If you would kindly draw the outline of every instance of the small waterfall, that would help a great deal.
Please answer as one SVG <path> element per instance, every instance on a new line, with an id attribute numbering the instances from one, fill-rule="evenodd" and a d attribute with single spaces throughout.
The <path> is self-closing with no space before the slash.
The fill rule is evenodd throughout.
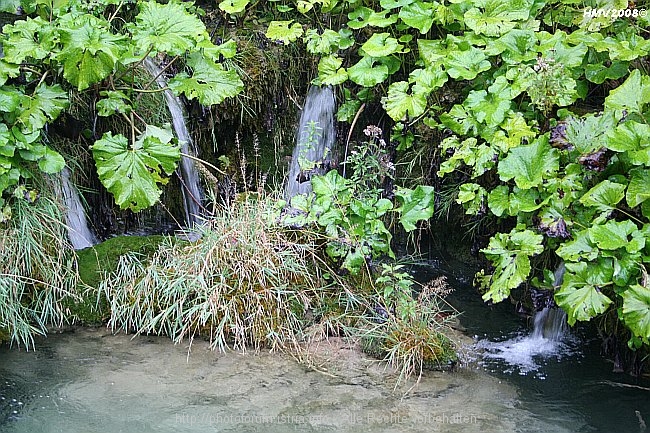
<path id="1" fill-rule="evenodd" d="M 167 81 L 163 75 L 161 70 L 154 62 L 151 58 L 148 57 L 144 60 L 143 65 L 156 81 L 158 85 L 161 89 L 165 89 L 163 93 L 172 118 L 172 123 L 181 148 L 182 153 L 188 155 L 197 153 L 191 149 L 192 141 L 185 120 L 183 107 L 181 101 L 167 87 Z M 197 221 L 197 217 L 201 216 L 201 203 L 203 196 L 198 172 L 193 161 L 189 158 L 183 156 L 180 163 L 180 167 L 181 181 L 183 185 L 181 191 L 184 198 L 186 223 L 188 227 L 192 227 Z"/>
<path id="2" fill-rule="evenodd" d="M 554 341 L 560 341 L 566 336 L 568 331 L 567 322 L 567 316 L 565 311 L 556 306 L 545 306 L 542 310 L 535 312 L 533 319 L 533 331 L 531 335 L 531 339 L 538 339 L 542 338 Z M 554 288 L 562 285 L 565 268 L 563 261 L 554 272 Z"/>
<path id="3" fill-rule="evenodd" d="M 558 359 L 575 353 L 575 343 L 568 332 L 567 317 L 566 313 L 554 304 L 550 297 L 545 306 L 534 314 L 533 321 L 533 331 L 526 335 L 520 334 L 502 341 L 479 340 L 475 347 L 483 352 L 484 361 L 489 364 L 495 362 L 490 360 L 497 360 L 504 361 L 508 366 L 504 371 L 509 372 L 516 371 L 520 374 L 524 375 L 530 372 L 535 372 L 541 367 L 540 360 L 543 362 L 550 358 Z M 560 263 L 554 274 L 554 288 L 562 284 L 565 268 L 564 263 Z M 543 374 L 537 372 L 537 376 L 543 378 Z"/>
<path id="4" fill-rule="evenodd" d="M 99 242 L 88 226 L 86 215 L 78 191 L 71 181 L 69 169 L 66 166 L 60 174 L 60 188 L 57 184 L 59 195 L 63 197 L 63 202 L 66 208 L 66 222 L 68 234 L 71 243 L 76 250 L 82 249 L 93 246 Z"/>
<path id="5" fill-rule="evenodd" d="M 336 104 L 332 87 L 323 87 L 311 86 L 306 97 L 299 122 L 296 143 L 289 169 L 289 174 L 285 190 L 285 198 L 289 201 L 293 196 L 311 192 L 311 185 L 310 180 L 312 176 L 326 173 L 330 165 L 330 154 L 335 141 L 336 135 L 334 119 L 336 110 Z"/>

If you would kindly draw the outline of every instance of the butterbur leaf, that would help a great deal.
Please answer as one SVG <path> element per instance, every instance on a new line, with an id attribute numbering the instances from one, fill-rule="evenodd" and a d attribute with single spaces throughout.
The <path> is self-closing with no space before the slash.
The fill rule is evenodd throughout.
<path id="1" fill-rule="evenodd" d="M 626 111 L 632 113 L 642 113 L 644 107 L 650 100 L 650 77 L 646 76 L 642 76 L 639 70 L 635 69 L 630 74 L 624 83 L 610 92 L 609 96 L 605 100 L 605 109 L 619 112 Z"/>
<path id="2" fill-rule="evenodd" d="M 147 53 L 152 47 L 155 52 L 165 52 L 171 55 L 181 55 L 190 50 L 198 43 L 205 39 L 209 39 L 204 24 L 197 16 L 188 12 L 183 4 L 172 2 L 165 4 L 160 4 L 154 1 L 140 2 L 140 12 L 136 17 L 136 23 L 130 27 L 136 47 L 140 53 Z"/>
<path id="3" fill-rule="evenodd" d="M 475 47 L 471 47 L 466 50 L 455 50 L 449 51 L 442 61 L 449 75 L 455 79 L 459 79 L 472 80 L 477 77 L 479 73 L 489 70 L 492 66 L 483 52 Z"/>
<path id="4" fill-rule="evenodd" d="M 361 47 L 361 49 L 365 55 L 377 58 L 390 55 L 397 52 L 400 52 L 403 47 L 398 43 L 397 39 L 390 37 L 390 33 L 374 33 Z"/>
<path id="5" fill-rule="evenodd" d="M 591 226 L 588 230 L 590 240 L 602 250 L 614 250 L 627 247 L 630 241 L 629 236 L 637 232 L 637 227 L 631 220 L 617 221 L 613 221 L 611 220 L 604 224 Z M 628 251 L 632 253 L 637 251 Z"/>
<path id="6" fill-rule="evenodd" d="M 487 281 L 488 289 L 482 299 L 486 301 L 500 302 L 508 296 L 511 290 L 517 287 L 527 279 L 531 270 L 530 257 L 540 254 L 544 249 L 542 245 L 543 236 L 536 234 L 530 230 L 519 231 L 515 229 L 509 233 L 500 233 L 492 237 L 486 249 L 481 250 L 494 265 L 495 269 L 494 273 Z"/>
<path id="7" fill-rule="evenodd" d="M 649 199 L 650 199 L 650 170 L 646 169 L 636 168 L 630 171 L 630 182 L 627 189 L 626 196 L 626 201 L 630 207 L 635 207 Z"/>
<path id="8" fill-rule="evenodd" d="M 65 166 L 65 161 L 63 157 L 57 152 L 48 147 L 45 151 L 45 153 L 42 158 L 38 161 L 39 169 L 45 173 L 52 174 L 60 172 Z"/>
<path id="9" fill-rule="evenodd" d="M 418 185 L 415 190 L 400 188 L 396 191 L 396 196 L 402 205 L 396 210 L 400 212 L 400 222 L 407 232 L 415 230 L 417 221 L 425 221 L 432 217 L 434 210 L 434 187 Z"/>
<path id="10" fill-rule="evenodd" d="M 120 55 L 124 49 L 123 45 L 124 37 L 110 32 L 99 19 L 86 15 L 76 21 L 73 26 L 61 30 L 61 41 L 63 48 L 56 58 L 64 64 L 64 77 L 80 91 L 86 89 L 91 85 L 101 81 L 113 72 Z"/>
<path id="11" fill-rule="evenodd" d="M 222 0 L 219 4 L 219 9 L 220 9 L 229 14 L 234 14 L 239 13 L 244 11 L 250 0 Z"/>
<path id="12" fill-rule="evenodd" d="M 306 46 L 309 53 L 316 54 L 330 54 L 339 48 L 339 43 L 341 40 L 341 34 L 330 29 L 326 29 L 321 33 L 314 29 L 309 29 L 305 35 Z"/>
<path id="13" fill-rule="evenodd" d="M 343 60 L 334 55 L 330 55 L 322 58 L 319 62 L 318 69 L 319 73 L 318 82 L 323 85 L 336 85 L 341 84 L 349 78 L 345 68 L 341 68 L 342 62 Z"/>
<path id="14" fill-rule="evenodd" d="M 412 117 L 416 117 L 423 113 L 427 105 L 427 97 L 429 93 L 426 88 L 416 85 L 415 84 L 409 92 L 409 83 L 402 81 L 393 83 L 389 87 L 387 96 L 382 99 L 382 105 L 392 119 L 398 121 L 403 119 L 407 114 Z"/>
<path id="15" fill-rule="evenodd" d="M 57 118 L 62 110 L 68 107 L 67 92 L 63 91 L 59 85 L 49 86 L 45 84 L 40 84 L 31 97 L 26 95 L 21 98 L 20 109 L 20 113 L 17 122 L 21 124 L 21 131 L 26 134 L 39 131 L 47 123 Z"/>
<path id="16" fill-rule="evenodd" d="M 387 18 L 386 16 L 390 11 L 384 10 L 378 13 L 367 7 L 359 7 L 348 14 L 349 22 L 347 23 L 349 28 L 354 29 L 360 29 L 367 26 L 371 26 L 383 28 L 394 24 L 398 19 L 396 15 L 389 15 Z"/>
<path id="17" fill-rule="evenodd" d="M 642 338 L 646 340 L 650 339 L 650 288 L 636 284 L 629 287 L 622 293 L 623 303 L 621 318 L 628 328 L 632 331 L 635 336 Z"/>
<path id="18" fill-rule="evenodd" d="M 399 17 L 405 24 L 418 30 L 423 34 L 427 33 L 433 24 L 434 20 L 434 7 L 438 5 L 435 3 L 420 1 L 415 1 L 402 7 L 399 13 Z"/>
<path id="19" fill-rule="evenodd" d="M 650 146 L 650 125 L 632 121 L 628 121 L 611 130 L 610 128 L 606 136 L 607 140 L 605 145 L 609 149 L 618 152 L 633 151 L 637 151 Z"/>
<path id="20" fill-rule="evenodd" d="M 476 33 L 488 36 L 499 36 L 505 34 L 516 27 L 518 21 L 528 20 L 530 10 L 531 12 L 532 1 L 526 0 L 517 0 L 513 1 L 505 0 L 483 0 L 473 3 L 482 7 L 482 11 L 475 7 L 470 9 L 464 14 L 465 24 Z"/>
<path id="21" fill-rule="evenodd" d="M 200 103 L 205 106 L 209 106 L 219 104 L 227 98 L 237 96 L 244 88 L 242 81 L 234 70 L 224 70 L 221 64 L 217 63 L 212 60 L 207 58 L 200 53 L 193 53 L 187 61 L 187 65 L 192 69 L 192 73 L 191 77 L 184 73 L 177 74 L 174 78 L 169 81 L 169 87 L 177 94 L 185 94 L 188 99 L 192 99 L 197 98 Z"/>
<path id="22" fill-rule="evenodd" d="M 27 19 L 17 21 L 12 25 L 6 25 L 3 29 L 3 34 L 8 36 L 3 45 L 4 58 L 7 62 L 15 64 L 21 64 L 24 60 L 29 58 L 37 60 L 43 59 L 50 54 L 51 47 L 41 41 L 41 33 L 52 26 L 49 23 L 40 17 L 33 19 L 28 17 Z"/>
<path id="23" fill-rule="evenodd" d="M 273 21 L 270 23 L 266 33 L 266 37 L 272 40 L 279 41 L 286 45 L 298 39 L 303 33 L 303 29 L 300 23 L 294 23 L 292 19 L 287 21 Z"/>
<path id="24" fill-rule="evenodd" d="M 164 175 L 169 175 L 173 172 L 180 157 L 179 147 L 171 143 L 173 136 L 169 127 L 163 129 L 149 125 L 143 134 L 131 148 L 127 138 L 122 135 L 113 136 L 111 132 L 105 133 L 103 137 L 92 146 L 92 151 L 100 181 L 114 197 L 117 204 L 123 209 L 128 208 L 136 212 L 151 206 L 157 202 L 161 193 L 158 184 L 166 182 Z"/>
<path id="25" fill-rule="evenodd" d="M 581 197 L 580 202 L 586 206 L 595 207 L 598 211 L 603 212 L 613 210 L 625 195 L 625 185 L 612 182 L 608 180 L 604 180 L 592 188 Z"/>
<path id="26" fill-rule="evenodd" d="M 128 114 L 132 108 L 126 95 L 120 91 L 102 91 L 100 94 L 106 98 L 100 100 L 96 102 L 97 115 L 104 117 L 110 116 L 116 113 L 121 113 Z"/>
<path id="27" fill-rule="evenodd" d="M 373 87 L 387 79 L 389 74 L 388 66 L 381 64 L 375 66 L 375 59 L 365 55 L 358 63 L 348 68 L 348 77 L 355 83 L 365 87 Z"/>
<path id="28" fill-rule="evenodd" d="M 561 288 L 555 295 L 556 303 L 568 313 L 568 323 L 572 326 L 578 321 L 587 321 L 596 316 L 605 312 L 613 300 L 601 292 L 600 287 L 610 282 L 613 275 L 612 266 L 602 260 L 595 263 L 588 264 L 584 262 L 576 263 L 566 263 L 566 270 Z"/>
<path id="29" fill-rule="evenodd" d="M 551 176 L 556 173 L 559 167 L 559 158 L 557 149 L 551 148 L 546 137 L 541 137 L 533 143 L 529 145 L 516 147 L 509 152 L 506 158 L 500 161 L 498 167 L 499 176 L 502 181 L 506 181 L 513 179 L 518 187 L 522 189 L 529 189 L 540 185 L 545 177 Z"/>

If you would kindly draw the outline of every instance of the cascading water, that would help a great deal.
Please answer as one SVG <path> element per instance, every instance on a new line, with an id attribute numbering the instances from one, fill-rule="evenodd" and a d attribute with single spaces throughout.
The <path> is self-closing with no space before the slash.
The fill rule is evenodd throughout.
<path id="1" fill-rule="evenodd" d="M 505 370 L 510 371 L 517 370 L 521 375 L 538 370 L 540 366 L 537 359 L 559 358 L 572 352 L 570 345 L 571 340 L 568 330 L 566 313 L 555 305 L 549 306 L 547 305 L 533 315 L 533 331 L 524 337 L 520 335 L 504 341 L 497 341 L 481 340 L 476 345 L 477 349 L 484 350 L 483 357 L 487 360 L 503 360 L 510 366 Z M 554 287 L 561 286 L 565 270 L 563 262 L 557 268 L 554 275 Z"/>
<path id="2" fill-rule="evenodd" d="M 323 87 L 311 86 L 307 95 L 300 119 L 296 143 L 289 169 L 289 175 L 285 190 L 285 198 L 289 201 L 295 195 L 307 193 L 311 191 L 310 177 L 326 172 L 329 165 L 329 159 L 336 136 L 334 119 L 336 105 L 333 91 L 331 87 Z"/>
<path id="3" fill-rule="evenodd" d="M 168 88 L 167 81 L 163 75 L 162 71 L 151 58 L 147 57 L 144 61 L 143 64 L 146 69 L 154 78 L 161 89 L 164 89 L 163 93 L 169 110 L 171 115 L 173 127 L 181 147 L 181 152 L 186 155 L 197 153 L 191 148 L 192 142 L 185 120 L 184 111 L 181 101 Z M 198 172 L 194 163 L 190 158 L 183 156 L 180 163 L 180 167 L 181 181 L 183 185 L 182 192 L 185 208 L 186 225 L 189 227 L 194 226 L 201 214 L 201 203 L 203 196 Z"/>
<path id="4" fill-rule="evenodd" d="M 93 246 L 99 242 L 88 226 L 86 215 L 78 191 L 71 181 L 69 169 L 66 166 L 60 174 L 60 185 L 56 185 L 59 193 L 67 210 L 65 215 L 68 234 L 70 241 L 74 248 L 78 250 Z"/>

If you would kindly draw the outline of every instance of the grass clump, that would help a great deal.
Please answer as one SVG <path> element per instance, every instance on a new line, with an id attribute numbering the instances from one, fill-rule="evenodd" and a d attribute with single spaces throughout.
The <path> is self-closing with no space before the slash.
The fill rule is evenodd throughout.
<path id="1" fill-rule="evenodd" d="M 417 298 L 413 298 L 410 290 L 414 282 L 407 274 L 393 271 L 395 278 L 389 279 L 384 272 L 382 281 L 407 289 L 408 293 L 401 289 L 402 296 L 395 296 L 396 300 L 393 304 L 387 303 L 375 309 L 378 314 L 373 324 L 367 327 L 361 338 L 362 350 L 372 356 L 383 359 L 399 372 L 398 384 L 403 380 L 415 375 L 419 378 L 424 370 L 447 370 L 453 368 L 457 361 L 457 356 L 453 343 L 445 333 L 450 327 L 451 322 L 455 317 L 455 311 L 443 299 L 451 290 L 444 277 L 437 278 L 422 287 Z"/>
<path id="2" fill-rule="evenodd" d="M 64 303 L 77 298 L 76 291 L 78 276 L 76 269 L 74 251 L 68 240 L 61 206 L 44 193 L 33 201 L 19 198 L 12 203 L 13 217 L 0 225 L 0 326 L 4 339 L 29 348 L 34 346 L 34 335 L 44 335 L 49 324 L 61 326 L 67 313 Z"/>
<path id="3" fill-rule="evenodd" d="M 298 242 L 293 233 L 276 225 L 277 212 L 270 199 L 261 198 L 234 202 L 230 207 L 220 209 L 202 226 L 195 228 L 201 238 L 193 243 L 183 245 L 165 241 L 146 263 L 134 254 L 121 256 L 117 269 L 99 285 L 108 300 L 111 311 L 109 326 L 129 332 L 164 334 L 179 342 L 201 335 L 209 338 L 212 348 L 224 350 L 229 347 L 241 350 L 251 347 L 279 348 L 299 340 L 309 318 L 331 296 L 339 296 L 340 304 L 348 303 L 347 310 L 357 309 L 356 299 L 342 281 L 329 271 L 318 255 L 319 246 L 304 233 Z"/>

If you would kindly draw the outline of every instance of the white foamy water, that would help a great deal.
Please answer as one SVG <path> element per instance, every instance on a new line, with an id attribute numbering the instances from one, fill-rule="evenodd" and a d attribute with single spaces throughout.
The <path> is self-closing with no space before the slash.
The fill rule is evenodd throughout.
<path id="1" fill-rule="evenodd" d="M 65 216 L 68 236 L 73 248 L 78 250 L 93 246 L 99 242 L 89 227 L 85 211 L 81 201 L 80 195 L 70 178 L 71 173 L 66 166 L 59 175 L 60 183 L 56 185 L 59 194 L 62 198 L 66 209 Z"/>

